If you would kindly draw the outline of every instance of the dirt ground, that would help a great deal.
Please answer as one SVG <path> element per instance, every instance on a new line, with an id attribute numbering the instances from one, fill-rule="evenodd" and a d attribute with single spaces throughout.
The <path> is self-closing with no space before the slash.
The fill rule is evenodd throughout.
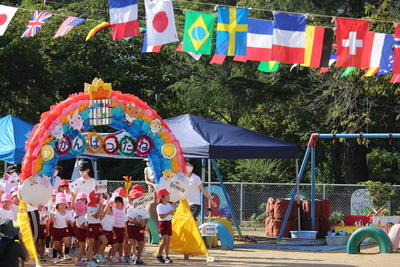
<path id="1" fill-rule="evenodd" d="M 266 266 L 290 267 L 297 266 L 303 267 L 324 266 L 342 266 L 346 267 L 359 266 L 367 267 L 371 266 L 375 267 L 380 266 L 389 267 L 394 266 L 399 267 L 400 252 L 396 251 L 390 254 L 380 254 L 378 244 L 365 247 L 361 247 L 361 254 L 347 254 L 345 249 L 330 251 L 305 251 L 284 249 L 250 248 L 234 248 L 234 250 L 223 250 L 218 247 L 209 248 L 210 255 L 215 258 L 215 262 L 207 262 L 206 256 L 191 256 L 186 261 L 182 255 L 171 252 L 170 257 L 173 261 L 172 265 L 185 266 Z M 161 266 L 166 264 L 158 263 L 153 255 L 158 248 L 158 244 L 146 244 L 146 255 L 143 259 L 147 264 L 147 266 Z M 263 229 L 259 229 L 250 231 L 244 230 L 242 234 L 257 240 L 260 244 L 265 241 L 265 234 Z M 64 261 L 58 264 L 60 266 L 74 266 L 74 262 L 75 256 L 72 260 Z M 49 257 L 47 262 L 42 262 L 41 266 L 55 266 Z M 249 243 L 235 241 L 235 246 Z M 114 265 L 115 266 L 123 266 L 123 263 Z M 35 265 L 25 265 L 29 267 Z"/>

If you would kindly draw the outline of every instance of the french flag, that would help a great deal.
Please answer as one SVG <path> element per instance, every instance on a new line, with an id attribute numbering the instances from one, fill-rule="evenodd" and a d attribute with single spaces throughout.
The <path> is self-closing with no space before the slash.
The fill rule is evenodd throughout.
<path id="1" fill-rule="evenodd" d="M 143 45 L 141 53 L 156 53 L 160 52 L 163 45 L 152 46 L 148 46 L 147 39 L 147 30 L 144 34 L 144 38 Z"/>
<path id="2" fill-rule="evenodd" d="M 362 59 L 364 63 L 363 65 L 370 68 L 377 67 L 383 67 L 388 65 L 391 52 L 394 40 L 394 36 L 391 34 L 378 33 L 368 32 L 366 37 L 365 44 L 365 48 L 363 51 L 363 55 Z"/>
<path id="3" fill-rule="evenodd" d="M 285 63 L 304 63 L 304 59 L 306 38 L 306 16 L 299 14 L 291 14 L 279 12 L 274 12 L 274 25 L 272 45 L 272 49 L 271 60 L 280 62 Z"/>
<path id="4" fill-rule="evenodd" d="M 249 17 L 248 22 L 247 42 L 246 51 L 246 56 L 237 56 L 232 60 L 238 61 L 242 61 L 244 62 L 248 60 L 255 61 L 271 61 L 272 37 L 274 26 L 273 21 L 268 21 L 256 19 L 250 19 Z"/>
<path id="5" fill-rule="evenodd" d="M 138 19 L 138 0 L 108 0 L 109 5 L 110 21 L 113 41 L 114 40 L 122 39 L 140 34 Z"/>

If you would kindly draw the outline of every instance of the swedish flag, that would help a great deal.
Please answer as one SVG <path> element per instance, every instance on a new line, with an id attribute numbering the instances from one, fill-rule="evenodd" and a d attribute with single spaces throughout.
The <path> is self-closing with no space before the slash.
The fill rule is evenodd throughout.
<path id="1" fill-rule="evenodd" d="M 208 14 L 192 11 L 187 11 L 186 16 L 184 30 L 184 34 L 183 45 L 182 50 L 189 52 L 211 55 L 212 37 L 214 28 L 214 24 L 215 18 L 213 14 Z"/>
<path id="2" fill-rule="evenodd" d="M 222 55 L 233 56 L 245 56 L 246 54 L 247 35 L 248 27 L 248 8 L 220 7 L 218 7 L 218 22 L 217 26 L 216 49 L 216 54 Z"/>

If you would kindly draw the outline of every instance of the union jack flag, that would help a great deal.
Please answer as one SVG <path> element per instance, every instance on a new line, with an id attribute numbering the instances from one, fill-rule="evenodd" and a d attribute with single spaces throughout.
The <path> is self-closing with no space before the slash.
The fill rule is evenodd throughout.
<path id="1" fill-rule="evenodd" d="M 21 38 L 28 37 L 33 37 L 39 31 L 41 27 L 52 15 L 51 13 L 47 13 L 42 11 L 35 11 L 25 29 L 21 37 Z"/>
<path id="2" fill-rule="evenodd" d="M 82 23 L 85 19 L 86 18 L 81 18 L 70 16 L 71 17 L 67 17 L 60 26 L 57 31 L 53 38 L 54 39 L 58 37 L 62 36 L 66 34 L 76 26 L 77 26 Z"/>

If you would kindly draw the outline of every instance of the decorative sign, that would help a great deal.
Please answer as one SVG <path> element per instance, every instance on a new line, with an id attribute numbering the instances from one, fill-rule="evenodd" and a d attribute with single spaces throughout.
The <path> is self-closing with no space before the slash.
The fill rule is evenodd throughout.
<path id="1" fill-rule="evenodd" d="M 73 155 L 78 155 L 78 156 L 82 154 L 86 149 L 86 140 L 84 136 L 80 134 L 78 134 L 73 140 L 72 142 L 71 153 L 75 154 Z"/>
<path id="2" fill-rule="evenodd" d="M 40 153 L 42 160 L 46 162 L 47 161 L 51 160 L 54 156 L 54 151 L 53 147 L 49 145 L 44 145 L 46 146 L 43 146 L 40 152 Z"/>
<path id="3" fill-rule="evenodd" d="M 93 154 L 98 154 L 102 149 L 103 143 L 103 139 L 101 135 L 95 132 L 90 132 L 86 138 L 87 140 L 87 151 Z"/>
<path id="4" fill-rule="evenodd" d="M 144 207 L 148 206 L 153 203 L 155 202 L 155 191 L 152 192 L 147 194 L 142 197 L 133 200 L 133 205 L 134 209 L 144 208 Z"/>
<path id="5" fill-rule="evenodd" d="M 112 110 L 111 106 L 112 104 L 112 100 L 110 99 L 93 99 L 89 100 L 89 107 L 90 111 L 89 116 L 89 124 L 92 125 L 107 125 L 112 124 Z"/>
<path id="6" fill-rule="evenodd" d="M 171 194 L 174 194 L 179 196 L 184 199 L 187 195 L 187 193 L 189 189 L 189 184 L 179 180 L 174 177 L 171 182 L 169 187 L 168 190 Z"/>
<path id="7" fill-rule="evenodd" d="M 120 143 L 120 147 L 119 150 L 122 155 L 128 157 L 133 155 L 134 153 L 134 144 L 135 144 L 134 140 L 131 136 L 125 135 L 127 136 L 122 137 L 119 143 Z"/>
<path id="8" fill-rule="evenodd" d="M 217 236 L 218 232 L 217 225 L 209 224 L 204 224 L 206 225 L 202 225 L 200 231 L 202 236 Z"/>
<path id="9" fill-rule="evenodd" d="M 67 135 L 63 135 L 63 136 L 60 140 L 56 142 L 56 146 L 57 152 L 58 152 L 60 156 L 62 156 L 66 154 L 71 150 L 72 146 L 71 138 Z"/>
<path id="10" fill-rule="evenodd" d="M 148 155 L 151 151 L 153 146 L 153 143 L 151 139 L 147 136 L 140 136 L 136 141 L 135 147 L 135 151 L 138 156 L 144 157 Z"/>
<path id="11" fill-rule="evenodd" d="M 76 192 L 76 190 L 80 187 L 81 183 L 77 180 L 76 180 L 74 181 L 70 183 L 69 184 L 70 191 L 71 190 L 75 192 Z"/>
<path id="12" fill-rule="evenodd" d="M 96 193 L 107 193 L 107 180 L 98 180 L 100 181 L 96 181 L 96 187 L 95 185 L 96 191 Z"/>
<path id="13" fill-rule="evenodd" d="M 171 143 L 165 143 L 161 148 L 161 152 L 164 158 L 170 159 L 174 157 L 175 156 L 177 151 L 175 145 Z"/>
<path id="14" fill-rule="evenodd" d="M 109 155 L 113 155 L 117 153 L 119 149 L 119 144 L 118 139 L 114 134 L 110 134 L 106 136 L 103 141 L 103 145 L 102 149 L 105 154 Z"/>

